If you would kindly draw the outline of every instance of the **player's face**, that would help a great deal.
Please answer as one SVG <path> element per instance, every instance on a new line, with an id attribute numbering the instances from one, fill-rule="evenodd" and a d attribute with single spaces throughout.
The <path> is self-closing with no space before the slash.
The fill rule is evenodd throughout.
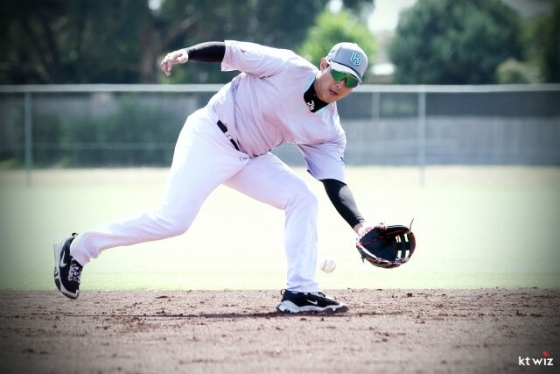
<path id="1" fill-rule="evenodd" d="M 321 100 L 327 103 L 332 103 L 345 97 L 350 93 L 351 93 L 354 87 L 348 87 L 347 79 L 343 77 L 339 80 L 335 80 L 336 74 L 331 74 L 331 67 L 325 62 L 327 61 L 323 59 L 321 63 L 321 71 L 315 81 L 315 90 L 320 100 Z"/>

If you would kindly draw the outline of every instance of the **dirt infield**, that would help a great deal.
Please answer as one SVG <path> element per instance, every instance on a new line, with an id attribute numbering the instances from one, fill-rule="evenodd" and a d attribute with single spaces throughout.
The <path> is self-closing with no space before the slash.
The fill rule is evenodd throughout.
<path id="1" fill-rule="evenodd" d="M 273 309 L 280 299 L 279 291 L 87 291 L 73 302 L 54 291 L 0 291 L 0 373 L 347 373 L 483 373 L 554 372 L 560 364 L 560 290 L 524 289 L 436 290 L 349 290 L 327 290 L 328 294 L 349 304 L 351 311 L 337 315 L 281 315 Z"/>

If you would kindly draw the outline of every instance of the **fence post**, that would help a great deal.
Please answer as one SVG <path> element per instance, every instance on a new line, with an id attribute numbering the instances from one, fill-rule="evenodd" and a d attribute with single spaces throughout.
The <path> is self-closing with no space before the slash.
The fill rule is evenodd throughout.
<path id="1" fill-rule="evenodd" d="M 378 91 L 372 93 L 372 118 L 374 123 L 379 123 L 381 115 L 380 100 L 381 93 Z"/>
<path id="2" fill-rule="evenodd" d="M 24 155 L 26 175 L 26 186 L 29 187 L 32 185 L 31 174 L 33 167 L 33 153 L 32 146 L 33 148 L 32 130 L 33 126 L 32 117 L 32 96 L 31 92 L 27 91 L 24 94 Z"/>
<path id="3" fill-rule="evenodd" d="M 418 149 L 417 160 L 419 168 L 419 182 L 420 186 L 424 186 L 425 173 L 425 169 L 426 137 L 426 93 L 424 88 L 420 87 L 418 94 Z"/>

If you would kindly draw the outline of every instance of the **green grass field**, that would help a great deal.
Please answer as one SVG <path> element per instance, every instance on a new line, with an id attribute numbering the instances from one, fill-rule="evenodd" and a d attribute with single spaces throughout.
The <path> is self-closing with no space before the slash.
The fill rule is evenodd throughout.
<path id="1" fill-rule="evenodd" d="M 379 269 L 362 263 L 354 246 L 355 235 L 330 204 L 320 184 L 307 175 L 303 169 L 297 169 L 320 198 L 319 244 L 321 257 L 328 256 L 338 259 L 338 268 L 330 275 L 319 271 L 318 278 L 325 289 L 361 288 L 462 288 L 525 287 L 560 288 L 560 249 L 555 241 L 560 214 L 560 168 L 500 167 L 427 167 L 424 186 L 419 185 L 419 170 L 415 168 L 348 167 L 348 180 L 361 209 L 371 222 L 400 223 L 407 224 L 414 218 L 413 228 L 418 240 L 417 251 L 407 265 L 391 270 Z M 259 203 L 221 186 L 207 201 L 190 231 L 181 236 L 161 241 L 108 250 L 84 268 L 81 290 L 126 289 L 282 289 L 285 284 L 285 261 L 283 249 L 283 212 Z M 45 290 L 54 289 L 52 243 L 58 238 L 125 215 L 155 208 L 159 201 L 168 169 L 95 169 L 91 170 L 43 170 L 32 172 L 33 187 L 25 188 L 25 174 L 21 171 L 0 171 L 0 239 L 0 289 Z"/>

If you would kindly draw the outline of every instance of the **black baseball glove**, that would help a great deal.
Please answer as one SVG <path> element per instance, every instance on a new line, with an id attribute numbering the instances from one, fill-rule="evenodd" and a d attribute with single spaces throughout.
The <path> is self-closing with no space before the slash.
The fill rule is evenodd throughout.
<path id="1" fill-rule="evenodd" d="M 415 236 L 408 226 L 400 225 L 389 225 L 391 226 L 377 225 L 357 240 L 356 247 L 362 257 L 363 261 L 368 260 L 372 265 L 384 268 L 395 268 L 407 262 L 414 252 L 416 245 L 416 241 Z"/>

